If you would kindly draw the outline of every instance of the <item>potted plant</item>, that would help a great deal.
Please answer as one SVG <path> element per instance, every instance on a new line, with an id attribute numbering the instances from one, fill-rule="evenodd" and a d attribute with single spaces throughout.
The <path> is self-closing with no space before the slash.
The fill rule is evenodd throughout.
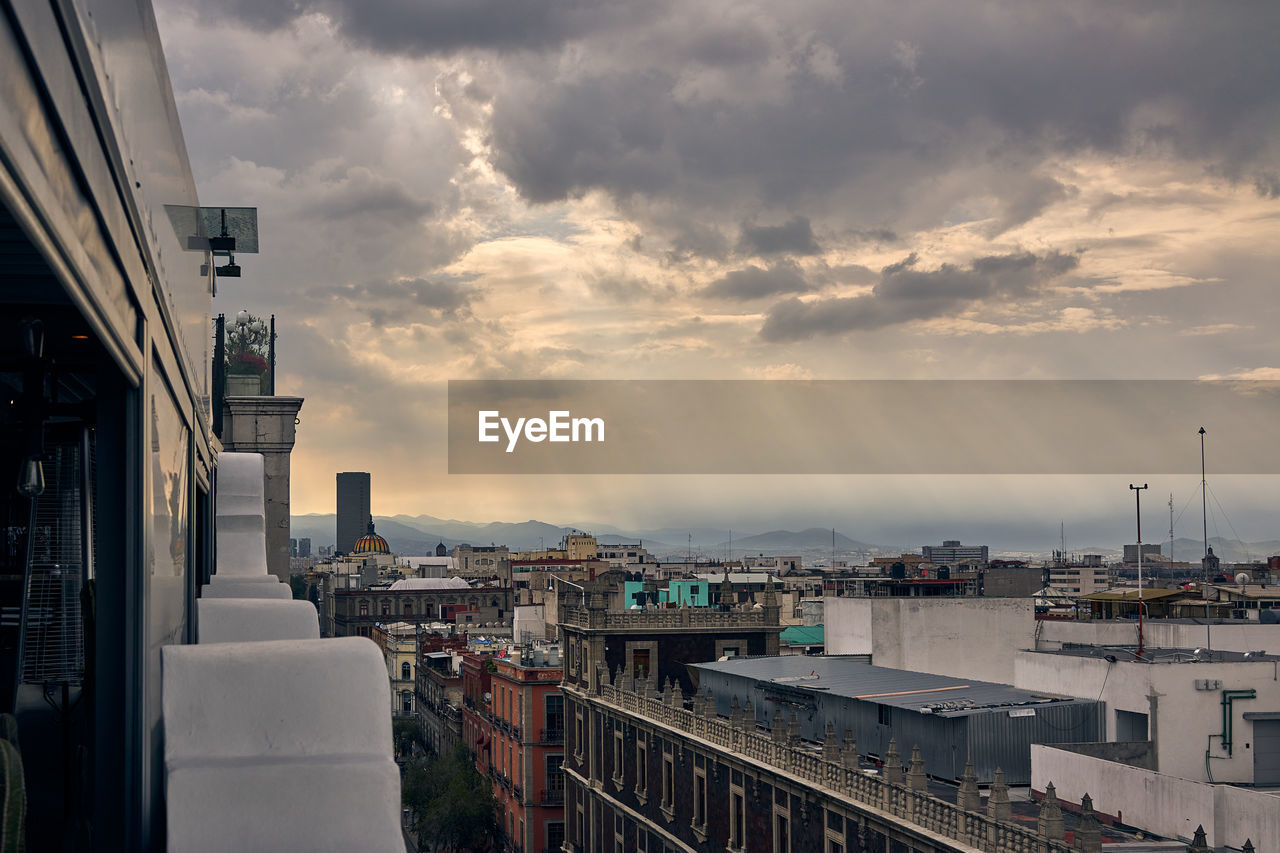
<path id="1" fill-rule="evenodd" d="M 269 350 L 269 328 L 264 321 L 243 310 L 227 325 L 226 342 L 226 396 L 258 395 L 267 393 L 269 386 L 267 377 L 270 366 L 266 357 Z"/>

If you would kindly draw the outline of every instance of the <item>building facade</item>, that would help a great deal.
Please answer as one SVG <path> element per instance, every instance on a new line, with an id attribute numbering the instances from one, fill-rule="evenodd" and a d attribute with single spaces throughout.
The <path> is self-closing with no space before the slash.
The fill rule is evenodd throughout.
<path id="1" fill-rule="evenodd" d="M 1071 565 L 1073 566 L 1055 566 L 1050 569 L 1049 578 L 1049 586 L 1073 595 L 1088 595 L 1108 589 L 1111 585 L 1110 572 L 1105 566 Z"/>
<path id="2" fill-rule="evenodd" d="M 962 545 L 960 540 L 944 540 L 941 546 L 924 545 L 921 549 L 922 560 L 938 565 L 952 565 L 960 563 L 985 565 L 989 560 L 988 545 L 970 546 Z"/>
<path id="3" fill-rule="evenodd" d="M 364 536 L 371 520 L 371 481 L 370 474 L 366 472 L 341 472 L 336 474 L 336 551 L 345 554 L 351 553 L 357 540 Z"/>
<path id="4" fill-rule="evenodd" d="M 454 570 L 457 576 L 464 578 L 487 578 L 502 579 L 510 583 L 510 553 L 507 546 L 475 546 L 464 544 L 456 546 L 453 550 Z"/>
<path id="5" fill-rule="evenodd" d="M 827 726 L 820 744 L 800 738 L 795 714 L 785 721 L 779 709 L 768 729 L 757 724 L 755 710 L 731 704 L 727 717 L 717 712 L 715 699 L 705 692 L 689 699 L 674 681 L 660 695 L 644 680 L 633 691 L 625 678 L 610 684 L 602 666 L 589 680 L 565 678 L 568 724 L 565 746 L 567 792 L 565 852 L 580 853 L 624 851 L 697 853 L 708 850 L 760 853 L 851 853 L 927 851 L 1027 851 L 1037 853 L 1095 853 L 1102 848 L 1091 812 L 1081 818 L 1073 848 L 1063 840 L 1061 815 L 1053 822 L 1056 800 L 1045 808 L 1040 830 L 1011 822 L 1006 786 L 997 779 L 984 811 L 975 779 L 967 777 L 954 803 L 929 795 L 924 762 L 913 759 L 905 771 L 896 749 L 886 756 L 884 771 L 878 774 L 860 762 L 857 744 Z"/>
<path id="6" fill-rule="evenodd" d="M 514 658 L 486 657 L 481 667 L 464 668 L 464 693 L 474 700 L 463 707 L 464 736 L 476 759 L 477 769 L 493 780 L 504 849 L 524 853 L 543 853 L 560 850 L 564 835 L 564 698 L 559 685 L 562 674 L 559 658 L 527 647 Z M 483 690 L 481 668 L 487 676 L 488 690 Z"/>
<path id="7" fill-rule="evenodd" d="M 387 589 L 340 590 L 328 587 L 326 591 L 326 600 L 323 615 L 329 619 L 327 626 L 322 626 L 327 636 L 373 636 L 373 628 L 379 624 L 397 621 L 412 623 L 441 622 L 478 626 L 512 620 L 511 592 L 510 588 L 428 589 L 391 590 Z"/>

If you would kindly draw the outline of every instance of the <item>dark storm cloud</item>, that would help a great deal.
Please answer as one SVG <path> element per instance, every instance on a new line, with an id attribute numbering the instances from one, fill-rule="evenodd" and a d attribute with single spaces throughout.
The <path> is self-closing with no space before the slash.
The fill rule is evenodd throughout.
<path id="1" fill-rule="evenodd" d="M 545 57 L 514 66 L 495 94 L 490 136 L 492 161 L 531 202 L 561 201 L 600 188 L 622 202 L 637 196 L 671 199 L 710 212 L 754 213 L 821 199 L 833 202 L 827 215 L 856 229 L 917 230 L 944 222 L 954 203 L 936 200 L 950 175 L 974 175 L 958 195 L 994 195 L 989 237 L 1028 221 L 1074 190 L 1034 169 L 1075 153 L 1171 153 L 1201 168 L 1211 162 L 1234 181 L 1257 172 L 1247 164 L 1275 162 L 1274 140 L 1280 133 L 1280 64 L 1273 61 L 1272 33 L 1280 29 L 1280 4 L 1239 5 L 1229 16 L 1208 5 L 1188 3 L 991 4 L 977 14 L 960 3 L 866 4 L 853 24 L 845 3 L 720 7 L 718 29 L 757 32 L 762 20 L 772 19 L 775 48 L 738 71 L 739 89 L 731 91 L 708 68 L 695 39 L 660 39 L 679 29 L 676 22 L 656 17 L 648 29 L 585 42 L 569 66 Z M 816 61 L 815 44 L 829 50 L 827 67 Z M 766 92 L 751 98 L 755 84 Z"/>
<path id="2" fill-rule="evenodd" d="M 441 277 L 432 279 L 414 278 L 388 281 L 384 280 L 338 286 L 321 292 L 352 310 L 361 312 L 378 326 L 401 325 L 431 321 L 468 314 L 475 287 L 465 280 Z"/>
<path id="3" fill-rule="evenodd" d="M 1280 198 L 1280 175 L 1275 172 L 1265 172 L 1258 175 L 1255 179 L 1255 188 L 1258 194 L 1266 198 Z"/>
<path id="4" fill-rule="evenodd" d="M 202 3 L 194 7 L 206 19 L 227 16 L 257 28 L 278 29 L 286 26 L 303 14 L 319 13 L 328 17 L 347 40 L 379 52 L 413 56 L 449 54 L 468 49 L 545 49 L 559 46 L 566 41 L 615 24 L 620 19 L 639 13 L 620 0 L 401 0 L 225 0 L 220 3 Z"/>
<path id="5" fill-rule="evenodd" d="M 588 286 L 594 294 L 621 303 L 629 303 L 643 299 L 650 299 L 670 294 L 669 288 L 658 285 L 645 279 L 627 276 L 599 275 L 588 280 Z"/>
<path id="6" fill-rule="evenodd" d="M 701 289 L 701 295 L 743 301 L 782 294 L 810 291 L 812 287 L 795 263 L 783 262 L 763 268 L 752 265 L 742 269 L 732 271 Z"/>
<path id="7" fill-rule="evenodd" d="M 820 249 L 814 238 L 809 218 L 797 216 L 783 224 L 775 226 L 756 225 L 743 223 L 739 245 L 739 250 L 749 254 L 765 255 L 780 254 L 810 255 L 817 254 Z"/>
<path id="8" fill-rule="evenodd" d="M 385 217 L 407 224 L 431 215 L 435 207 L 429 202 L 412 197 L 404 187 L 396 182 L 366 174 L 363 180 L 353 182 L 329 192 L 306 212 L 310 216 L 329 221 L 335 221 L 356 217 Z"/>
<path id="9" fill-rule="evenodd" d="M 945 263 L 935 270 L 917 270 L 918 257 L 913 253 L 899 263 L 885 267 L 872 293 L 868 296 L 844 298 L 827 298 L 804 302 L 794 297 L 774 305 L 769 312 L 759 334 L 767 341 L 789 341 L 856 331 L 868 331 L 898 324 L 950 315 L 983 300 L 992 299 L 1011 300 L 1036 294 L 1045 284 L 1077 268 L 1079 256 L 1055 251 L 1041 256 L 1026 252 L 980 257 L 966 267 Z"/>

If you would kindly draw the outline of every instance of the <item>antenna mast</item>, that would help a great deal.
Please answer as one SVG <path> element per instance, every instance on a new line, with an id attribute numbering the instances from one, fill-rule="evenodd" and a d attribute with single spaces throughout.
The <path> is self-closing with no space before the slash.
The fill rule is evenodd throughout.
<path id="1" fill-rule="evenodd" d="M 1199 430 L 1201 447 L 1202 467 L 1202 506 L 1203 528 L 1204 545 L 1205 549 L 1204 556 L 1207 557 L 1209 552 L 1207 529 L 1207 483 L 1205 475 L 1205 438 L 1206 431 L 1202 425 Z M 1207 568 L 1208 562 L 1204 563 L 1206 573 L 1204 581 L 1208 582 Z"/>
<path id="2" fill-rule="evenodd" d="M 1148 485 L 1144 483 L 1141 487 L 1129 484 L 1129 488 L 1135 492 L 1137 531 L 1138 575 L 1138 647 L 1136 656 L 1141 660 L 1144 650 L 1143 623 L 1143 574 L 1140 502 L 1140 492 L 1147 489 Z"/>

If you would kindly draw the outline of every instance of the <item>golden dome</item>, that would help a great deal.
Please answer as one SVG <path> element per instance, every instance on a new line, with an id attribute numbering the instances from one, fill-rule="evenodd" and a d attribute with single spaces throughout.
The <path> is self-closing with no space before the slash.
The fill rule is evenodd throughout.
<path id="1" fill-rule="evenodd" d="M 370 522 L 368 532 L 355 542 L 352 550 L 352 554 L 390 554 L 391 550 L 386 540 L 374 531 L 374 524 Z"/>

